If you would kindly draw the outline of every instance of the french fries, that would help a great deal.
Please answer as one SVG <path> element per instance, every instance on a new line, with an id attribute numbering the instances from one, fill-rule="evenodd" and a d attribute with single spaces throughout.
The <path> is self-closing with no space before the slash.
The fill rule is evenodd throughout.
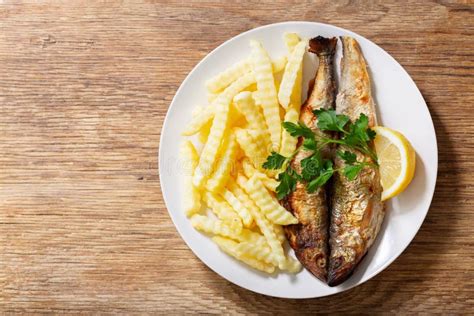
<path id="1" fill-rule="evenodd" d="M 283 56 L 277 59 L 272 62 L 272 67 L 273 73 L 278 73 L 284 70 L 286 66 L 288 60 L 286 56 Z"/>
<path id="2" fill-rule="evenodd" d="M 196 214 L 191 217 L 191 223 L 193 227 L 205 233 L 214 234 L 235 239 L 241 234 L 242 230 L 242 223 L 237 220 L 225 221 L 217 220 L 210 218 L 206 216 Z"/>
<path id="3" fill-rule="evenodd" d="M 273 192 L 275 192 L 278 185 L 278 181 L 267 176 L 266 174 L 259 171 L 252 165 L 248 159 L 243 159 L 242 162 L 242 166 L 244 173 L 247 178 L 251 178 L 255 173 L 267 189 Z"/>
<path id="4" fill-rule="evenodd" d="M 262 44 L 256 41 L 250 41 L 251 49 L 252 67 L 256 80 L 259 92 L 259 96 L 264 115 L 270 135 L 273 150 L 279 151 L 281 132 L 281 124 L 279 114 L 279 107 L 274 77 L 273 76 L 272 67 L 270 59 Z"/>
<path id="5" fill-rule="evenodd" d="M 182 133 L 183 136 L 190 136 L 195 134 L 199 132 L 201 128 L 213 119 L 215 114 L 215 110 L 214 110 L 212 105 L 209 105 L 203 109 L 200 113 L 196 114 L 188 125 Z"/>
<path id="6" fill-rule="evenodd" d="M 256 245 L 262 245 L 266 243 L 265 238 L 261 235 L 260 234 L 248 229 L 244 228 L 243 227 L 241 234 L 235 237 L 236 240 L 240 242 L 251 242 L 255 244 Z"/>
<path id="7" fill-rule="evenodd" d="M 274 273 L 275 269 L 274 265 L 268 264 L 253 258 L 240 254 L 237 250 L 238 243 L 226 238 L 218 237 L 220 236 L 216 236 L 211 239 L 219 246 L 218 247 L 226 253 L 245 263 L 255 269 L 260 270 L 267 273 Z"/>
<path id="8" fill-rule="evenodd" d="M 280 150 L 280 154 L 283 156 L 288 157 L 292 155 L 296 148 L 298 140 L 297 138 L 292 136 L 285 130 L 282 133 L 282 142 Z M 291 106 L 286 113 L 284 119 L 285 122 L 289 122 L 296 123 L 298 122 L 299 115 L 299 111 L 293 106 Z"/>
<path id="9" fill-rule="evenodd" d="M 241 256 L 245 256 L 252 257 L 260 261 L 270 264 L 277 265 L 278 263 L 273 252 L 268 246 L 262 245 L 255 245 L 249 242 L 240 242 L 236 247 L 236 252 Z M 299 261 L 295 260 L 291 257 L 287 257 L 281 268 L 282 270 L 286 270 L 291 273 L 296 273 L 300 271 L 302 267 Z"/>
<path id="10" fill-rule="evenodd" d="M 287 49 L 289 54 L 291 54 L 296 46 L 301 40 L 298 34 L 290 32 L 285 32 L 283 35 L 283 40 Z"/>
<path id="11" fill-rule="evenodd" d="M 250 227 L 253 221 L 253 219 L 250 213 L 250 212 L 232 192 L 226 189 L 225 189 L 222 194 L 223 197 L 227 202 L 239 215 L 240 216 L 245 227 Z"/>
<path id="12" fill-rule="evenodd" d="M 299 272 L 300 270 L 301 272 L 302 267 L 301 263 L 297 260 L 294 259 L 290 257 L 288 257 L 282 269 L 294 274 Z"/>
<path id="13" fill-rule="evenodd" d="M 180 156 L 183 161 L 184 179 L 184 189 L 183 206 L 185 213 L 188 217 L 200 211 L 201 207 L 201 198 L 199 190 L 193 185 L 192 180 L 192 176 L 195 169 L 197 165 L 199 158 L 198 154 L 194 146 L 191 141 L 187 141 L 182 144 L 180 151 Z"/>
<path id="14" fill-rule="evenodd" d="M 198 133 L 198 140 L 202 143 L 206 143 L 210 133 L 210 130 L 212 126 L 212 121 L 209 121 L 209 122 L 202 126 Z"/>
<path id="15" fill-rule="evenodd" d="M 239 255 L 244 255 L 252 257 L 256 259 L 272 265 L 277 265 L 278 263 L 272 252 L 271 248 L 267 246 L 258 245 L 258 246 L 248 242 L 242 242 L 237 245 L 236 250 Z"/>
<path id="16" fill-rule="evenodd" d="M 301 102 L 303 55 L 307 44 L 295 33 L 287 33 L 282 37 L 289 53 L 272 61 L 260 42 L 250 42 L 250 56 L 224 70 L 205 82 L 208 104 L 195 108 L 190 122 L 184 126 L 182 135 L 192 137 L 199 141 L 202 149 L 198 152 L 191 141 L 186 141 L 181 145 L 180 154 L 184 172 L 184 184 L 183 209 L 195 230 L 210 236 L 222 251 L 253 268 L 268 273 L 274 273 L 277 269 L 291 273 L 300 272 L 301 264 L 290 256 L 285 255 L 285 233 L 282 225 L 297 224 L 297 219 L 278 203 L 275 192 L 279 182 L 274 179 L 278 171 L 264 169 L 263 164 L 272 150 L 290 158 L 296 148 L 297 140 L 280 127 L 283 121 L 298 122 Z"/>
<path id="17" fill-rule="evenodd" d="M 287 225 L 294 224 L 298 223 L 297 219 L 289 212 L 279 204 L 275 201 L 271 194 L 266 190 L 263 184 L 260 180 L 257 175 L 253 175 L 244 185 L 245 190 L 255 202 L 269 220 L 276 224 L 283 225 Z"/>
<path id="18" fill-rule="evenodd" d="M 250 135 L 246 129 L 236 128 L 234 131 L 238 143 L 245 154 L 256 168 L 261 168 L 261 166 L 264 162 L 266 158 L 265 154 L 262 148 L 258 146 L 254 139 Z"/>
<path id="19" fill-rule="evenodd" d="M 216 94 L 223 90 L 233 82 L 247 73 L 251 71 L 251 62 L 250 58 L 249 58 L 237 63 L 214 77 L 206 81 L 206 86 L 209 92 Z"/>
<path id="20" fill-rule="evenodd" d="M 262 130 L 253 129 L 248 127 L 246 130 L 261 152 L 262 156 L 262 158 L 263 162 L 270 153 L 270 146 L 267 141 L 269 139 L 266 139 L 266 135 L 262 134 Z"/>
<path id="21" fill-rule="evenodd" d="M 251 71 L 251 59 L 249 58 L 235 64 L 207 81 L 206 82 L 206 86 L 208 90 L 209 94 L 208 98 L 211 101 L 223 90 L 229 85 L 240 77 L 247 73 Z M 287 56 L 282 56 L 272 62 L 272 70 L 275 74 L 284 70 L 287 62 Z"/>
<path id="22" fill-rule="evenodd" d="M 242 92 L 234 97 L 234 102 L 239 110 L 245 117 L 249 125 L 249 127 L 255 131 L 255 136 L 256 140 L 260 141 L 260 146 L 263 146 L 264 151 L 265 155 L 269 150 L 271 146 L 270 136 L 268 133 L 267 127 L 263 116 L 256 104 L 253 98 L 252 93 L 248 92 Z"/>
<path id="23" fill-rule="evenodd" d="M 237 152 L 237 144 L 234 135 L 229 135 L 223 146 L 224 146 L 222 159 L 218 161 L 216 166 L 215 171 L 209 179 L 207 183 L 207 189 L 211 192 L 216 192 L 222 189 L 229 178 L 232 170 L 235 159 Z"/>
<path id="24" fill-rule="evenodd" d="M 209 192 L 205 192 L 203 195 L 203 200 L 213 212 L 219 219 L 228 221 L 239 220 L 240 222 L 240 218 L 236 212 L 228 203 L 221 198 Z"/>
<path id="25" fill-rule="evenodd" d="M 275 224 L 273 226 L 274 233 L 275 231 L 276 236 L 280 243 L 283 243 L 286 239 L 284 231 L 282 226 Z"/>
<path id="26" fill-rule="evenodd" d="M 281 105 L 286 109 L 287 109 L 290 103 L 290 99 L 294 89 L 294 85 L 296 84 L 299 70 L 300 70 L 303 61 L 303 57 L 306 50 L 307 45 L 307 41 L 300 41 L 295 47 L 292 52 L 290 56 L 283 75 L 278 95 L 278 99 Z"/>
<path id="27" fill-rule="evenodd" d="M 216 93 L 208 92 L 207 97 L 209 103 L 215 102 L 213 101 L 218 97 L 219 93 Z"/>
<path id="28" fill-rule="evenodd" d="M 238 196 L 243 199 L 248 206 L 249 211 L 250 210 L 253 217 L 265 237 L 268 244 L 274 253 L 276 262 L 278 262 L 279 266 L 283 266 L 285 263 L 285 259 L 282 245 L 280 241 L 279 241 L 272 223 L 269 222 L 262 211 L 256 203 L 254 199 L 246 196 L 238 187 L 231 183 L 233 185 L 232 189 L 236 192 L 238 192 Z M 248 180 L 240 174 L 237 178 L 238 186 L 246 191 L 247 184 Z"/>
<path id="29" fill-rule="evenodd" d="M 250 73 L 238 79 L 225 89 L 216 100 L 213 106 L 217 107 L 216 113 L 214 119 L 207 142 L 204 147 L 197 167 L 194 174 L 193 181 L 194 185 L 199 188 L 203 186 L 205 181 L 212 171 L 217 154 L 219 148 L 227 126 L 228 126 L 230 104 L 235 95 L 256 81 L 253 74 Z"/>

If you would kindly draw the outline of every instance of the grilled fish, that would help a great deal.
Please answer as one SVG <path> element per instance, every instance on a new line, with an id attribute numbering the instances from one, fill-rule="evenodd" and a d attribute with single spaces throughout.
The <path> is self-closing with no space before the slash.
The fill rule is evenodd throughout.
<path id="1" fill-rule="evenodd" d="M 329 245 L 330 249 L 328 280 L 329 286 L 336 286 L 347 279 L 372 245 L 378 233 L 384 217 L 384 206 L 380 199 L 382 190 L 378 168 L 365 167 L 353 181 L 348 180 L 344 175 L 335 172 L 333 187 Z M 359 46 L 355 39 L 348 37 L 341 37 L 343 49 L 343 56 L 341 62 L 341 78 L 336 103 L 336 111 L 349 117 L 354 122 L 362 113 L 368 116 L 370 128 L 376 124 L 376 115 L 374 102 L 371 93 L 371 85 L 366 63 Z M 356 154 L 359 161 L 365 160 L 370 161 L 370 157 L 366 156 L 360 152 L 341 145 L 338 149 L 343 151 L 347 150 Z M 346 163 L 339 157 L 334 158 L 335 168 L 343 168 Z"/>
<path id="2" fill-rule="evenodd" d="M 298 218 L 299 224 L 286 226 L 285 231 L 290 245 L 294 250 L 297 257 L 304 267 L 321 280 L 326 282 L 327 276 L 328 248 L 328 210 L 325 186 L 312 193 L 308 193 L 305 184 L 298 182 L 295 189 L 282 204 Z M 334 54 L 338 38 L 327 39 L 319 36 L 310 40 L 310 46 L 309 51 L 316 54 L 319 59 L 319 65 L 311 92 L 301 111 L 300 120 L 318 134 L 324 133 L 317 128 L 317 117 L 313 114 L 313 110 L 334 108 L 336 90 L 333 67 Z M 308 157 L 311 153 L 303 149 L 296 154 L 291 163 L 293 169 L 301 174 L 301 160 Z M 330 146 L 322 150 L 324 159 L 330 157 Z M 303 139 L 299 139 L 300 146 Z M 331 136 L 325 133 L 326 137 Z"/>

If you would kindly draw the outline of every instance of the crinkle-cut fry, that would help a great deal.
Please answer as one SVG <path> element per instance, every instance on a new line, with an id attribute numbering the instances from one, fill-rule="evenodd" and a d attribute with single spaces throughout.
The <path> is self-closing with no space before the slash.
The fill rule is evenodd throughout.
<path id="1" fill-rule="evenodd" d="M 277 96 L 278 96 L 279 91 L 281 83 L 282 76 L 281 76 L 277 78 L 275 78 L 275 84 Z M 280 114 L 280 119 L 281 119 L 281 115 Z M 280 108 L 279 110 L 281 110 Z M 280 111 L 278 112 L 280 113 Z"/>
<path id="2" fill-rule="evenodd" d="M 214 102 L 215 100 L 219 95 L 220 94 L 216 93 L 209 92 L 208 91 L 207 96 L 208 101 L 210 104 Z"/>
<path id="3" fill-rule="evenodd" d="M 248 123 L 250 128 L 255 130 L 258 134 L 258 138 L 262 141 L 266 149 L 265 151 L 269 151 L 271 144 L 270 136 L 267 127 L 264 117 L 259 108 L 256 104 L 253 98 L 253 94 L 257 94 L 256 92 L 252 93 L 244 91 L 240 93 L 234 97 L 234 103 L 237 107 L 240 112 L 244 115 Z"/>
<path id="4" fill-rule="evenodd" d="M 282 244 L 279 240 L 275 232 L 274 225 L 265 217 L 263 212 L 257 205 L 253 199 L 249 196 L 251 192 L 245 191 L 250 188 L 247 185 L 248 180 L 244 176 L 239 174 L 237 177 L 237 182 L 230 181 L 228 185 L 229 188 L 247 207 L 251 213 L 257 225 L 265 237 L 266 241 L 268 245 L 272 250 L 278 263 L 279 267 L 283 267 L 285 263 L 285 257 L 283 249 Z"/>
<path id="5" fill-rule="evenodd" d="M 298 223 L 297 219 L 289 212 L 277 202 L 273 198 L 272 196 L 263 185 L 257 175 L 254 175 L 247 181 L 245 189 L 250 196 L 256 203 L 258 207 L 262 210 L 267 218 L 271 221 L 276 224 L 283 225 L 287 225 L 294 224 Z"/>
<path id="6" fill-rule="evenodd" d="M 196 115 L 193 115 L 193 117 L 190 122 L 186 125 L 185 129 L 181 134 L 184 136 L 190 136 L 195 134 L 199 132 L 201 128 L 209 122 L 212 121 L 215 115 L 215 110 L 213 109 L 214 105 L 210 104 L 212 105 L 209 105 L 204 108 L 199 112 L 196 111 Z"/>
<path id="7" fill-rule="evenodd" d="M 300 111 L 302 103 L 301 98 L 302 100 L 302 88 L 303 68 L 303 64 L 301 64 L 297 74 L 297 76 L 290 99 L 290 103 L 289 108 L 294 107 L 300 114 Z"/>
<path id="8" fill-rule="evenodd" d="M 286 238 L 284 230 L 282 226 L 277 224 L 273 224 L 273 229 L 277 237 L 277 239 L 281 242 L 279 243 L 284 243 L 286 240 Z"/>
<path id="9" fill-rule="evenodd" d="M 207 205 L 219 219 L 226 221 L 231 221 L 236 219 L 242 221 L 238 215 L 230 205 L 224 200 L 220 197 L 210 192 L 204 192 L 202 197 L 204 201 Z"/>
<path id="10" fill-rule="evenodd" d="M 226 189 L 224 189 L 221 194 L 222 196 L 233 209 L 238 213 L 242 220 L 244 226 L 246 227 L 250 227 L 253 221 L 253 217 L 251 216 L 250 212 L 244 204 L 230 191 Z"/>
<path id="11" fill-rule="evenodd" d="M 212 126 L 212 121 L 209 121 L 199 130 L 198 135 L 198 140 L 203 144 L 205 144 L 206 143 L 210 133 L 210 130 Z"/>
<path id="12" fill-rule="evenodd" d="M 198 105 L 193 111 L 192 114 L 193 117 L 184 130 L 180 135 L 187 136 L 191 136 L 200 132 L 204 129 L 210 124 L 212 124 L 212 120 L 218 110 L 218 109 L 215 103 L 211 103 L 211 104 L 204 107 Z M 235 124 L 244 117 L 241 115 L 240 111 L 236 109 L 231 107 L 229 117 L 232 119 L 230 123 Z M 217 101 L 214 98 L 213 102 Z"/>
<path id="13" fill-rule="evenodd" d="M 203 145 L 207 140 L 210 132 L 210 129 L 212 125 L 212 119 L 207 121 L 204 125 L 202 125 L 197 133 L 198 139 Z M 200 115 L 203 110 L 204 112 L 205 108 L 206 107 L 200 106 L 199 105 L 194 108 L 192 113 L 193 117 L 193 118 Z"/>
<path id="14" fill-rule="evenodd" d="M 256 129 L 259 130 L 262 135 L 261 136 L 266 145 L 265 148 L 266 148 L 265 152 L 266 156 L 273 150 L 273 145 L 272 145 L 270 136 L 269 131 L 267 127 L 265 118 L 264 117 L 261 112 L 262 106 L 261 102 L 261 98 L 259 94 L 259 91 L 256 91 L 252 92 L 252 99 L 253 99 L 256 106 L 256 111 L 260 116 L 260 118 L 256 117 L 250 118 L 250 116 L 247 120 L 248 122 L 252 122 L 252 126 L 249 124 L 248 128 Z M 261 126 L 263 125 L 263 127 L 259 128 L 254 127 L 258 121 L 262 119 L 263 117 L 263 123 L 264 124 L 260 123 L 257 124 Z"/>
<path id="15" fill-rule="evenodd" d="M 245 128 L 245 127 L 247 124 L 245 117 L 241 116 L 239 118 L 233 121 L 231 127 Z"/>
<path id="16" fill-rule="evenodd" d="M 265 154 L 262 148 L 259 148 L 255 141 L 250 135 L 247 130 L 239 128 L 234 129 L 237 141 L 240 147 L 245 153 L 245 154 L 256 168 L 260 168 L 264 162 L 266 158 Z"/>
<path id="17" fill-rule="evenodd" d="M 236 80 L 221 93 L 212 106 L 216 107 L 216 112 L 208 139 L 202 151 L 199 163 L 194 173 L 193 182 L 196 187 L 202 188 L 205 182 L 211 173 L 215 162 L 218 151 L 221 145 L 225 130 L 228 126 L 230 107 L 231 102 L 235 95 L 250 85 L 255 82 L 255 76 L 251 73 L 249 73 L 244 76 Z"/>
<path id="18" fill-rule="evenodd" d="M 206 187 L 210 192 L 217 192 L 222 190 L 230 176 L 232 169 L 236 167 L 235 165 L 235 159 L 237 152 L 238 146 L 234 135 L 229 134 L 224 141 L 223 148 L 223 153 L 222 158 L 217 161 L 214 173 L 210 177 L 207 182 Z"/>
<path id="19" fill-rule="evenodd" d="M 272 192 L 276 192 L 276 188 L 278 187 L 279 183 L 278 181 L 274 179 L 263 173 L 258 173 L 257 176 L 262 182 L 266 189 Z"/>
<path id="20" fill-rule="evenodd" d="M 276 179 L 278 176 L 280 172 L 281 174 L 282 170 L 268 169 L 263 172 L 268 176 L 268 177 L 272 179 Z M 270 189 L 270 190 L 274 191 L 271 189 Z M 275 189 L 276 191 L 276 186 Z"/>
<path id="21" fill-rule="evenodd" d="M 257 107 L 261 107 L 261 99 L 258 89 L 257 91 L 253 91 L 252 93 L 252 97 Z M 265 119 L 262 114 L 262 116 L 264 119 L 265 120 Z M 265 126 L 266 126 L 266 122 L 265 121 Z"/>
<path id="22" fill-rule="evenodd" d="M 288 53 L 291 54 L 296 46 L 301 40 L 297 33 L 287 32 L 286 31 L 283 35 L 283 39 L 286 47 L 287 47 Z"/>
<path id="23" fill-rule="evenodd" d="M 248 256 L 253 257 L 258 260 L 274 265 L 278 265 L 276 258 L 271 249 L 271 248 L 266 245 L 257 245 L 247 242 L 242 242 L 238 244 L 236 249 L 239 254 Z M 281 270 L 286 270 L 291 273 L 297 273 L 303 268 L 300 262 L 288 256 L 285 258 L 285 262 Z"/>
<path id="24" fill-rule="evenodd" d="M 257 170 L 248 159 L 244 158 L 242 161 L 242 166 L 244 173 L 247 178 L 251 178 L 255 173 L 262 182 L 266 188 L 275 193 L 276 189 L 276 187 L 280 184 L 276 180 Z"/>
<path id="25" fill-rule="evenodd" d="M 250 58 L 247 58 L 233 65 L 227 69 L 210 79 L 206 81 L 206 86 L 208 90 L 208 101 L 211 102 L 218 96 L 218 94 L 233 82 L 237 80 L 240 77 L 251 71 L 252 67 Z M 287 62 L 287 56 L 283 56 L 272 61 L 272 69 L 275 74 L 284 70 Z"/>
<path id="26" fill-rule="evenodd" d="M 245 157 L 245 153 L 243 151 L 239 146 L 238 148 L 236 158 L 237 162 L 236 169 L 236 171 L 240 170 L 240 166 L 241 167 L 239 163 L 238 162 Z M 231 175 L 233 176 L 236 174 L 234 173 Z"/>
<path id="27" fill-rule="evenodd" d="M 199 156 L 194 146 L 191 141 L 186 141 L 181 145 L 180 152 L 180 157 L 182 161 L 182 166 L 184 174 L 184 188 L 183 205 L 184 211 L 187 216 L 190 216 L 200 211 L 201 207 L 201 195 L 199 190 L 193 185 L 192 180 L 192 176 L 195 169 L 199 160 Z"/>
<path id="28" fill-rule="evenodd" d="M 261 173 L 258 174 L 259 179 L 263 182 L 264 186 L 269 190 L 273 192 L 276 192 L 276 188 L 278 187 L 279 183 L 278 181 L 274 179 L 269 177 L 268 175 Z"/>
<path id="29" fill-rule="evenodd" d="M 241 220 L 237 218 L 233 219 L 224 219 L 226 220 L 215 219 L 202 215 L 196 214 L 191 217 L 191 222 L 194 228 L 203 232 L 211 234 L 215 234 L 227 237 L 240 242 L 248 242 L 256 245 L 257 246 L 263 246 L 267 244 L 264 236 L 250 230 L 251 229 L 243 228 Z"/>
<path id="30" fill-rule="evenodd" d="M 229 125 L 230 127 L 235 126 L 239 126 L 245 124 L 246 122 L 245 116 L 238 110 L 236 105 L 233 103 L 232 102 L 230 106 L 229 119 Z"/>
<path id="31" fill-rule="evenodd" d="M 266 124 L 269 130 L 273 150 L 278 152 L 280 144 L 281 130 L 281 124 L 279 114 L 279 107 L 276 90 L 271 61 L 267 53 L 263 47 L 262 44 L 256 41 L 250 41 L 251 48 L 252 68 L 255 75 L 261 103 Z"/>
<path id="32" fill-rule="evenodd" d="M 283 75 L 278 95 L 278 99 L 280 104 L 286 109 L 288 108 L 293 90 L 294 87 L 297 83 L 297 76 L 303 62 L 304 53 L 305 53 L 307 45 L 307 41 L 302 41 L 297 44 L 290 56 Z"/>
<path id="33" fill-rule="evenodd" d="M 266 241 L 265 237 L 258 233 L 246 228 L 243 228 L 241 233 L 233 238 L 240 242 L 249 242 L 253 243 L 257 245 L 265 245 Z"/>
<path id="34" fill-rule="evenodd" d="M 238 255 L 243 255 L 254 258 L 269 264 L 278 265 L 278 263 L 270 247 L 266 245 L 260 246 L 262 245 L 257 245 L 247 242 L 240 242 L 236 248 L 236 251 L 240 254 Z"/>
<path id="35" fill-rule="evenodd" d="M 247 131 L 253 140 L 257 147 L 261 149 L 262 157 L 263 159 L 262 164 L 265 160 L 265 156 L 267 158 L 270 153 L 271 147 L 269 143 L 267 142 L 268 138 L 263 134 L 261 130 L 254 129 L 250 128 L 246 128 Z"/>
<path id="36" fill-rule="evenodd" d="M 301 271 L 302 267 L 301 263 L 299 261 L 292 258 L 288 256 L 284 265 L 284 266 L 280 269 L 285 270 L 293 274 L 295 274 Z"/>
<path id="37" fill-rule="evenodd" d="M 257 84 L 255 83 L 251 85 L 246 88 L 245 91 L 252 92 L 257 91 Z"/>
<path id="38" fill-rule="evenodd" d="M 247 58 L 233 65 L 227 69 L 208 80 L 207 80 L 205 84 L 209 92 L 214 93 L 219 93 L 232 83 L 247 73 L 251 71 L 252 68 L 251 63 L 251 59 Z"/>
<path id="39" fill-rule="evenodd" d="M 280 149 L 280 154 L 286 157 L 290 157 L 294 152 L 296 148 L 298 140 L 297 138 L 292 136 L 285 130 L 283 130 L 282 133 L 282 141 Z M 299 118 L 299 111 L 298 111 L 292 106 L 291 105 L 285 115 L 284 121 L 287 122 L 297 123 Z"/>
<path id="40" fill-rule="evenodd" d="M 237 253 L 236 248 L 238 244 L 234 241 L 223 237 L 216 236 L 211 239 L 219 246 L 219 248 L 224 252 L 240 261 L 241 261 L 253 268 L 268 273 L 272 273 L 276 270 L 274 266 L 250 257 L 244 256 Z"/>
<path id="41" fill-rule="evenodd" d="M 237 220 L 227 221 L 223 221 L 211 218 L 207 216 L 195 214 L 191 218 L 191 223 L 194 228 L 200 231 L 210 234 L 220 235 L 225 237 L 234 238 L 242 233 L 242 223 Z"/>
<path id="42" fill-rule="evenodd" d="M 300 65 L 292 92 L 290 98 L 290 103 L 289 108 L 294 107 L 300 114 L 300 111 L 302 103 L 302 90 L 303 70 L 303 61 Z"/>
<path id="43" fill-rule="evenodd" d="M 182 169 L 185 175 L 192 175 L 197 165 L 199 159 L 199 155 L 195 147 L 191 141 L 187 140 L 185 140 L 181 145 L 179 155 Z"/>
<path id="44" fill-rule="evenodd" d="M 272 67 L 273 73 L 278 73 L 284 70 L 286 66 L 288 60 L 286 56 L 282 56 L 282 57 L 275 59 L 272 62 Z"/>
<path id="45" fill-rule="evenodd" d="M 244 158 L 241 163 L 242 163 L 242 169 L 244 173 L 244 175 L 248 178 L 252 177 L 255 174 L 260 172 L 253 166 L 253 165 L 249 160 L 248 158 Z"/>
<path id="46" fill-rule="evenodd" d="M 262 98 L 259 91 L 258 90 L 253 92 L 252 93 L 252 97 L 257 107 L 258 114 L 259 112 L 262 117 L 264 116 L 261 114 L 262 104 Z M 273 145 L 272 147 L 269 131 L 266 124 L 267 124 L 265 118 L 264 119 L 264 125 L 266 129 L 264 133 L 268 135 L 268 139 L 265 141 L 269 143 L 267 152 L 271 152 L 273 149 Z M 280 115 L 280 110 L 284 112 L 284 110 L 279 108 L 278 112 L 280 117 L 280 122 L 284 115 Z M 254 128 L 252 127 L 248 126 L 251 128 Z"/>

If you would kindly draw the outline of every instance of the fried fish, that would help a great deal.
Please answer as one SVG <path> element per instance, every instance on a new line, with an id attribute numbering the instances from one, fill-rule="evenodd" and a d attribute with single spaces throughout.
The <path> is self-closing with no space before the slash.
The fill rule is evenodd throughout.
<path id="1" fill-rule="evenodd" d="M 346 280 L 352 273 L 373 243 L 378 233 L 385 214 L 384 207 L 381 197 L 382 190 L 379 171 L 377 167 L 365 167 L 351 182 L 345 176 L 335 172 L 333 183 L 329 246 L 330 250 L 328 276 L 328 282 L 329 286 L 335 286 Z M 376 125 L 376 115 L 374 102 L 372 97 L 370 80 L 365 60 L 357 41 L 350 37 L 341 37 L 343 49 L 343 56 L 341 62 L 341 78 L 336 103 L 337 112 L 348 116 L 352 122 L 359 118 L 360 114 L 364 114 L 368 117 L 369 127 Z M 351 152 L 357 155 L 358 162 L 364 160 L 371 162 L 370 157 L 356 150 L 340 145 L 338 150 Z M 334 157 L 335 168 L 340 169 L 344 168 L 345 162 L 339 157 Z"/>
<path id="2" fill-rule="evenodd" d="M 298 219 L 298 224 L 286 226 L 285 230 L 290 246 L 294 249 L 296 256 L 306 269 L 322 281 L 326 282 L 327 276 L 328 250 L 328 211 L 326 187 L 319 188 L 314 193 L 308 193 L 304 183 L 298 182 L 295 189 L 283 203 L 288 210 Z M 333 68 L 333 60 L 337 42 L 337 38 L 326 38 L 319 36 L 310 40 L 309 45 L 309 51 L 317 55 L 319 59 L 319 64 L 312 89 L 308 99 L 302 107 L 300 119 L 305 125 L 311 128 L 314 133 L 330 137 L 330 135 L 319 130 L 317 126 L 317 118 L 313 111 L 319 109 L 334 109 L 336 94 L 336 88 Z M 296 154 L 290 166 L 299 173 L 301 173 L 301 161 L 312 153 L 303 149 Z M 323 158 L 329 158 L 331 153 L 329 146 L 322 149 Z M 300 146 L 303 139 L 299 139 Z"/>

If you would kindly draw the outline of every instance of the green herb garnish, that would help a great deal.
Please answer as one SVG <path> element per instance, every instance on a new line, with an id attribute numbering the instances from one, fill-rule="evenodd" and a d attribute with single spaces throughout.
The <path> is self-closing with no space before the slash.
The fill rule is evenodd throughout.
<path id="1" fill-rule="evenodd" d="M 349 121 L 349 117 L 344 115 L 340 115 L 336 114 L 335 110 L 327 110 L 322 109 L 318 110 L 314 110 L 313 113 L 317 115 L 318 121 L 317 125 L 319 129 L 323 131 L 327 131 L 344 132 L 344 128 Z"/>
<path id="2" fill-rule="evenodd" d="M 290 122 L 283 122 L 282 124 L 283 126 L 290 135 L 294 137 L 297 137 L 301 136 L 307 139 L 311 139 L 312 137 L 314 140 L 314 135 L 313 131 L 301 122 L 297 124 Z"/>
<path id="3" fill-rule="evenodd" d="M 287 158 L 283 156 L 278 153 L 274 152 L 272 152 L 267 158 L 266 162 L 262 165 L 263 168 L 268 169 L 280 169 L 287 160 Z"/>
<path id="4" fill-rule="evenodd" d="M 277 197 L 280 200 L 287 196 L 290 193 L 295 190 L 297 181 L 298 181 L 299 177 L 298 177 L 296 172 L 290 167 L 289 167 L 283 172 L 281 172 L 278 176 L 278 181 L 280 182 L 276 189 Z"/>
<path id="5" fill-rule="evenodd" d="M 283 199 L 296 188 L 297 182 L 302 182 L 306 184 L 306 188 L 309 193 L 314 192 L 328 182 L 335 172 L 340 172 L 350 181 L 354 180 L 365 167 L 377 167 L 377 155 L 370 146 L 370 142 L 375 138 L 375 132 L 368 127 L 368 117 L 363 114 L 354 122 L 350 122 L 349 116 L 338 114 L 333 110 L 316 110 L 312 112 L 318 117 L 317 127 L 322 131 L 338 132 L 342 136 L 338 139 L 329 138 L 314 132 L 302 122 L 295 123 L 289 122 L 282 122 L 283 127 L 292 137 L 302 137 L 303 141 L 291 157 L 285 157 L 273 151 L 262 167 L 266 169 L 282 170 L 278 176 L 279 185 L 276 189 L 278 199 Z M 323 159 L 321 151 L 325 146 L 332 143 L 343 145 L 347 150 L 337 151 L 337 155 L 345 162 L 345 167 L 333 169 L 333 162 L 328 159 Z M 291 160 L 301 148 L 310 152 L 309 156 L 301 160 L 301 174 L 297 173 L 289 164 Z M 372 161 L 357 161 L 356 150 L 370 157 Z"/>

